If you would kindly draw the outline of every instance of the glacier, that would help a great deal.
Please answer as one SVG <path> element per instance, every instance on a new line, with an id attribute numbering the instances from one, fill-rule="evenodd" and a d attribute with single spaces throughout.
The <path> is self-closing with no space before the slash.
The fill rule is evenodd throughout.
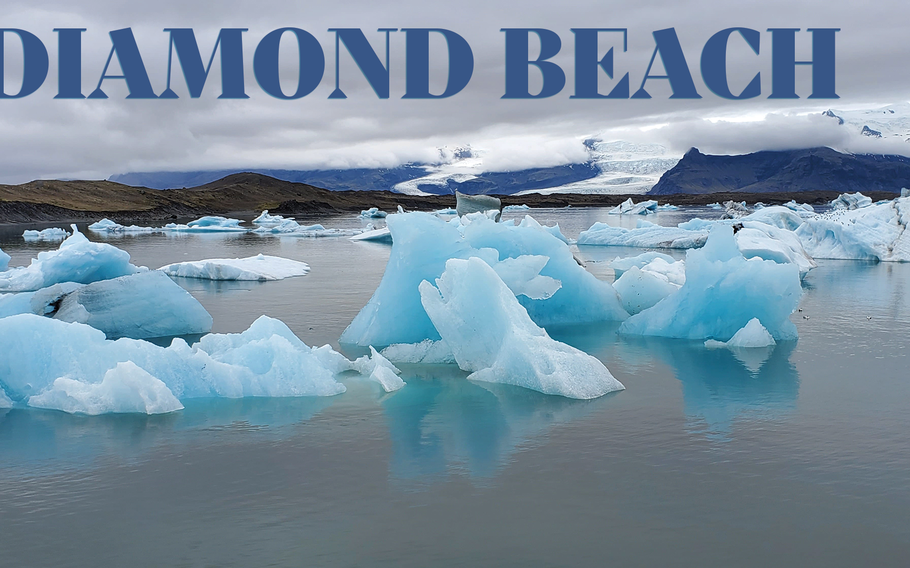
<path id="1" fill-rule="evenodd" d="M 123 338 L 109 341 L 101 331 L 84 324 L 64 322 L 31 314 L 21 314 L 0 319 L 0 341 L 6 348 L 0 352 L 0 388 L 14 404 L 36 405 L 71 412 L 120 412 L 143 399 L 151 401 L 145 410 L 160 408 L 151 400 L 152 395 L 165 409 L 173 406 L 160 386 L 144 374 L 161 382 L 177 400 L 204 397 L 240 398 L 245 397 L 332 396 L 346 391 L 338 376 L 355 368 L 353 363 L 327 346 L 309 348 L 279 320 L 262 315 L 243 333 L 206 335 L 192 346 L 180 338 L 173 339 L 167 348 L 146 341 Z M 374 357 L 371 374 L 378 365 L 397 375 L 392 365 Z M 109 375 L 110 371 L 127 362 L 144 372 L 140 373 L 130 365 Z M 390 382 L 389 373 L 380 370 L 377 377 Z"/>
<path id="2" fill-rule="evenodd" d="M 211 280 L 248 281 L 273 281 L 298 276 L 306 275 L 310 269 L 307 263 L 283 258 L 260 254 L 256 256 L 239 259 L 210 259 L 169 264 L 158 269 L 169 276 Z"/>
<path id="3" fill-rule="evenodd" d="M 373 296 L 343 333 L 339 342 L 344 344 L 386 346 L 398 343 L 410 344 L 440 337 L 421 304 L 418 286 L 424 280 L 432 281 L 441 275 L 448 259 L 479 257 L 492 266 L 502 263 L 498 268 L 521 295 L 518 300 L 537 325 L 623 320 L 628 316 L 612 286 L 599 280 L 577 264 L 568 245 L 535 222 L 521 225 L 494 222 L 482 213 L 471 214 L 446 222 L 431 214 L 418 212 L 387 216 L 387 224 L 393 238 L 391 254 L 383 277 Z M 517 264 L 513 260 L 523 256 L 548 257 L 538 274 L 530 274 L 527 262 L 541 262 L 524 259 Z M 545 280 L 529 281 L 538 276 L 558 281 L 560 285 L 551 295 L 547 294 L 555 283 Z M 525 283 L 543 288 L 524 288 Z"/>
<path id="4" fill-rule="evenodd" d="M 108 244 L 91 242 L 73 226 L 73 234 L 61 243 L 57 250 L 41 252 L 27 267 L 19 267 L 0 272 L 0 292 L 14 292 L 35 291 L 61 282 L 73 282 L 85 284 L 140 272 L 148 269 L 130 264 L 130 254 Z"/>
<path id="5" fill-rule="evenodd" d="M 425 280 L 420 283 L 419 290 L 422 304 L 443 340 L 451 347 L 458 367 L 471 373 L 467 379 L 520 386 L 547 394 L 579 399 L 592 399 L 624 388 L 599 360 L 579 350 L 554 340 L 541 328 L 534 323 L 511 291 L 488 264 L 479 258 L 451 259 L 446 262 L 445 270 L 436 281 L 436 286 Z"/>
<path id="6" fill-rule="evenodd" d="M 618 333 L 628 335 L 645 335 L 692 339 L 727 341 L 753 318 L 758 318 L 776 340 L 797 339 L 797 330 L 788 317 L 796 310 L 802 291 L 798 267 L 791 263 L 782 264 L 757 258 L 746 259 L 738 248 L 731 226 L 719 224 L 712 228 L 707 242 L 703 248 L 687 251 L 685 266 L 686 281 L 679 290 L 669 295 L 655 305 L 632 316 L 621 324 Z"/>

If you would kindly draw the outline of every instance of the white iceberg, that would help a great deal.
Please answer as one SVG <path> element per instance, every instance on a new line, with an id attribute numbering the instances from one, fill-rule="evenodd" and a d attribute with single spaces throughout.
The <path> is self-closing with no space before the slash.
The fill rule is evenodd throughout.
<path id="1" fill-rule="evenodd" d="M 397 363 L 437 365 L 456 363 L 452 349 L 442 340 L 426 340 L 413 344 L 393 344 L 382 350 L 381 354 L 390 361 Z"/>
<path id="2" fill-rule="evenodd" d="M 414 212 L 388 216 L 387 223 L 393 237 L 391 254 L 382 280 L 373 296 L 340 337 L 343 344 L 386 346 L 398 343 L 418 343 L 426 339 L 437 340 L 441 338 L 421 305 L 418 286 L 422 280 L 433 280 L 442 274 L 447 259 L 480 257 L 492 266 L 505 262 L 498 270 L 506 276 L 507 284 L 514 287 L 519 301 L 538 325 L 622 320 L 628 317 L 611 285 L 600 281 L 577 264 L 569 247 L 547 230 L 536 224 L 515 225 L 511 223 L 497 223 L 482 214 L 468 215 L 447 223 L 432 214 Z M 544 257 L 548 259 L 538 273 L 532 274 L 531 264 L 541 264 L 540 259 L 513 261 L 523 256 Z M 561 286 L 550 295 L 555 284 L 557 280 Z"/>
<path id="3" fill-rule="evenodd" d="M 251 232 L 261 235 L 276 235 L 284 237 L 305 237 L 309 238 L 332 237 L 341 237 L 357 235 L 365 232 L 360 229 L 327 229 L 322 224 L 306 225 L 302 225 L 292 219 L 282 219 L 281 221 L 274 224 L 260 226 Z"/>
<path id="4" fill-rule="evenodd" d="M 622 301 L 622 305 L 626 311 L 633 315 L 653 306 L 663 299 L 679 289 L 679 286 L 672 284 L 666 279 L 652 272 L 645 271 L 634 266 L 622 274 L 613 284 Z"/>
<path id="5" fill-rule="evenodd" d="M 503 213 L 508 212 L 514 211 L 529 210 L 531 209 L 529 205 L 523 204 L 519 205 L 510 205 L 503 207 L 502 211 Z"/>
<path id="6" fill-rule="evenodd" d="M 400 370 L 396 367 L 385 357 L 370 346 L 371 355 L 358 358 L 353 364 L 353 368 L 362 375 L 375 382 L 379 383 L 382 389 L 386 392 L 391 392 L 399 390 L 407 384 L 399 377 Z"/>
<path id="7" fill-rule="evenodd" d="M 752 318 L 744 327 L 737 331 L 729 341 L 723 342 L 712 340 L 705 341 L 706 346 L 712 348 L 724 347 L 736 349 L 747 349 L 764 348 L 776 345 L 776 342 L 767 329 L 763 326 L 758 318 Z"/>
<path id="8" fill-rule="evenodd" d="M 293 219 L 288 219 L 280 215 L 270 215 L 268 210 L 263 210 L 259 216 L 253 219 L 252 223 L 257 226 L 262 227 L 269 227 L 267 228 L 278 226 L 287 220 L 291 220 Z"/>
<path id="9" fill-rule="evenodd" d="M 240 226 L 242 220 L 217 216 L 204 216 L 184 225 L 174 225 L 170 224 L 165 227 L 184 232 L 247 232 L 246 228 Z"/>
<path id="10" fill-rule="evenodd" d="M 546 331 L 535 324 L 513 294 L 489 265 L 478 257 L 465 260 L 453 259 L 448 261 L 444 272 L 436 281 L 436 288 L 426 280 L 420 283 L 420 295 L 423 306 L 444 341 L 449 345 L 460 368 L 471 373 L 468 379 L 521 386 L 547 394 L 580 399 L 591 399 L 624 388 L 596 358 L 550 338 Z"/>
<path id="11" fill-rule="evenodd" d="M 0 272 L 6 271 L 8 268 L 8 264 L 11 259 L 10 256 L 0 249 Z"/>
<path id="12" fill-rule="evenodd" d="M 830 203 L 831 207 L 836 210 L 853 210 L 867 207 L 872 205 L 872 199 L 858 192 L 852 194 L 846 193 L 840 195 Z"/>
<path id="13" fill-rule="evenodd" d="M 756 221 L 748 221 L 744 219 L 735 234 L 737 246 L 746 258 L 759 258 L 780 263 L 792 263 L 798 267 L 801 280 L 811 270 L 817 267 L 817 263 L 805 249 L 795 233 Z"/>
<path id="14" fill-rule="evenodd" d="M 645 215 L 657 212 L 658 208 L 658 202 L 653 200 L 647 200 L 637 204 L 630 198 L 609 211 L 609 215 Z"/>
<path id="15" fill-rule="evenodd" d="M 353 241 L 369 241 L 391 243 L 392 239 L 391 233 L 387 226 L 382 228 L 365 231 L 362 233 L 349 237 Z"/>
<path id="16" fill-rule="evenodd" d="M 795 212 L 799 215 L 804 218 L 811 217 L 815 212 L 814 208 L 810 205 L 805 203 L 801 204 L 797 203 L 794 199 L 782 205 L 785 207 L 790 209 Z"/>
<path id="17" fill-rule="evenodd" d="M 898 198 L 891 201 L 854 210 L 840 210 L 806 219 L 795 232 L 807 252 L 814 258 L 836 259 L 874 260 L 898 262 L 910 262 L 910 233 L 907 229 L 910 224 L 910 198 Z"/>
<path id="18" fill-rule="evenodd" d="M 185 408 L 164 383 L 129 361 L 117 363 L 115 367 L 107 371 L 100 383 L 89 383 L 65 377 L 57 378 L 50 388 L 40 394 L 29 398 L 28 405 L 37 408 L 54 409 L 66 412 L 93 415 L 118 413 L 164 414 Z"/>
<path id="19" fill-rule="evenodd" d="M 142 340 L 126 339 L 108 340 L 102 332 L 84 324 L 64 322 L 31 314 L 23 314 L 0 319 L 0 342 L 4 347 L 0 352 L 0 386 L 13 401 L 27 401 L 32 397 L 53 389 L 56 380 L 62 377 L 88 384 L 101 383 L 108 372 L 120 363 L 129 361 L 165 384 L 177 399 L 204 397 L 240 398 L 250 396 L 282 397 L 287 396 L 329 396 L 344 393 L 345 387 L 335 379 L 339 371 L 350 367 L 350 363 L 329 348 L 310 349 L 280 321 L 262 316 L 241 334 L 208 334 L 192 347 L 178 337 L 166 348 Z"/>
<path id="20" fill-rule="evenodd" d="M 360 211 L 360 217 L 365 218 L 385 218 L 387 215 L 387 213 L 378 209 L 377 207 L 372 207 L 367 210 Z"/>
<path id="21" fill-rule="evenodd" d="M 577 245 L 619 246 L 646 248 L 687 249 L 703 246 L 708 236 L 708 230 L 691 230 L 675 227 L 665 227 L 652 224 L 641 224 L 635 229 L 616 227 L 600 222 L 596 222 L 587 230 L 581 232 L 577 241 Z"/>
<path id="22" fill-rule="evenodd" d="M 758 318 L 767 328 L 770 334 L 777 340 L 797 339 L 797 329 L 788 318 L 797 308 L 802 290 L 797 266 L 791 263 L 783 264 L 757 258 L 746 259 L 738 249 L 732 227 L 719 224 L 714 227 L 704 248 L 687 251 L 685 266 L 686 281 L 682 287 L 653 306 L 631 317 L 620 326 L 619 333 L 630 335 L 646 335 L 694 339 L 727 341 L 752 318 Z"/>
<path id="23" fill-rule="evenodd" d="M 571 244 L 569 240 L 561 231 L 558 222 L 552 226 L 543 225 L 529 215 L 525 215 L 519 224 L 520 227 L 530 227 L 545 230 L 560 240 L 567 244 Z"/>
<path id="24" fill-rule="evenodd" d="M 30 242 L 39 241 L 51 241 L 51 242 L 64 240 L 70 233 L 61 228 L 49 228 L 38 231 L 39 230 L 27 230 L 23 232 L 23 239 Z"/>
<path id="25" fill-rule="evenodd" d="M 293 277 L 306 275 L 309 271 L 309 265 L 303 262 L 277 257 L 260 254 L 256 256 L 240 259 L 213 259 L 176 263 L 164 266 L 158 269 L 169 276 L 211 280 L 244 281 L 273 281 Z"/>
<path id="26" fill-rule="evenodd" d="M 88 226 L 88 231 L 111 235 L 136 234 L 146 234 L 167 232 L 167 229 L 132 225 L 128 226 L 124 226 L 109 219 L 105 218 Z"/>
<path id="27" fill-rule="evenodd" d="M 635 256 L 623 258 L 617 257 L 612 261 L 610 266 L 613 270 L 616 279 L 620 278 L 624 272 L 634 267 L 642 268 L 657 258 L 661 258 L 667 263 L 673 263 L 674 259 L 670 256 L 660 252 L 649 251 Z"/>
<path id="28" fill-rule="evenodd" d="M 27 267 L 14 268 L 0 273 L 0 292 L 14 292 L 33 291 L 63 282 L 89 283 L 136 273 L 146 269 L 129 264 L 130 254 L 108 244 L 91 242 L 73 226 L 73 235 L 66 239 L 57 250 L 41 252 Z"/>
<path id="29" fill-rule="evenodd" d="M 669 204 L 664 204 L 662 205 L 658 205 L 657 210 L 658 211 L 675 211 L 679 210 L 679 207 L 675 205 Z"/>

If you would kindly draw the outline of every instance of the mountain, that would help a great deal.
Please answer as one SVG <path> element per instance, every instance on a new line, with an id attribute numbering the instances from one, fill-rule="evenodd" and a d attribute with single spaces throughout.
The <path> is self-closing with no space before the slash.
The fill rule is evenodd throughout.
<path id="1" fill-rule="evenodd" d="M 664 174 L 647 195 L 700 194 L 724 192 L 759 193 L 777 192 L 832 191 L 840 193 L 861 191 L 865 193 L 876 191 L 899 193 L 902 187 L 910 187 L 910 158 L 891 155 L 856 155 L 840 153 L 829 148 L 817 148 L 787 151 L 765 151 L 742 155 L 705 155 L 693 147 L 683 157 L 678 164 Z"/>

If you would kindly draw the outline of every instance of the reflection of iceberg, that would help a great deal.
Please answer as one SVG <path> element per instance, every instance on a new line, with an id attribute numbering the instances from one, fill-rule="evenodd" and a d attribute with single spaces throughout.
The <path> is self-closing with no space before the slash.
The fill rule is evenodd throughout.
<path id="1" fill-rule="evenodd" d="M 414 366 L 403 370 L 402 376 L 408 383 L 408 387 L 382 401 L 392 440 L 391 476 L 400 480 L 433 482 L 455 472 L 465 472 L 473 478 L 488 478 L 497 474 L 521 448 L 540 444 L 553 427 L 572 421 L 607 403 L 612 397 L 605 397 L 591 401 L 580 401 L 548 396 L 517 387 L 476 383 L 464 380 L 465 373 L 451 367 Z"/>
<path id="2" fill-rule="evenodd" d="M 686 414 L 695 430 L 705 429 L 712 434 L 725 434 L 731 432 L 734 420 L 763 419 L 794 409 L 799 391 L 799 374 L 789 359 L 796 346 L 794 341 L 780 342 L 773 348 L 747 350 L 754 360 L 740 360 L 744 350 L 737 352 L 726 349 L 705 349 L 691 341 L 656 339 L 630 340 L 630 344 L 646 347 L 648 353 L 656 355 L 674 369 L 677 379 L 681 382 Z"/>

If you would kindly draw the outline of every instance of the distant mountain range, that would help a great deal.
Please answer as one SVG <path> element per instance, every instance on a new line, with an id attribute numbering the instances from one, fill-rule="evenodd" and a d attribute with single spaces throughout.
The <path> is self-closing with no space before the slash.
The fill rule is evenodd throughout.
<path id="1" fill-rule="evenodd" d="M 910 187 L 910 158 L 890 155 L 861 155 L 843 154 L 827 148 L 818 148 L 788 151 L 765 151 L 742 155 L 705 155 L 693 147 L 673 168 L 666 172 L 648 194 L 653 196 L 677 194 L 704 194 L 722 192 L 762 193 L 796 191 L 834 191 L 840 193 L 881 191 L 897 193 L 904 187 Z"/>

